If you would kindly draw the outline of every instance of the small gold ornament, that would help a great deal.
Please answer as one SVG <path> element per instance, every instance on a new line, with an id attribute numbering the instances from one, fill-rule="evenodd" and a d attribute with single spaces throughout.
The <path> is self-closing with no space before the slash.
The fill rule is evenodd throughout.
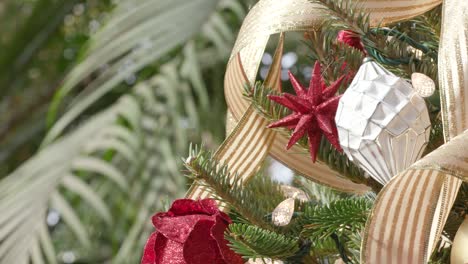
<path id="1" fill-rule="evenodd" d="M 295 203 L 295 199 L 305 202 L 309 201 L 308 195 L 303 191 L 297 188 L 291 186 L 285 185 L 281 185 L 280 187 L 285 196 L 289 198 L 283 201 L 276 207 L 272 213 L 272 222 L 277 226 L 284 226 L 288 225 L 291 221 L 294 213 Z"/>
<path id="2" fill-rule="evenodd" d="M 272 222 L 277 226 L 285 226 L 289 224 L 291 220 L 294 213 L 295 202 L 295 198 L 288 198 L 280 203 L 274 210 L 272 214 Z"/>
<path id="3" fill-rule="evenodd" d="M 468 215 L 458 230 L 454 239 L 451 252 L 451 263 L 454 264 L 464 264 L 468 263 Z"/>
<path id="4" fill-rule="evenodd" d="M 295 203 L 295 199 L 301 200 L 299 201 L 304 202 L 309 201 L 309 197 L 303 190 L 287 185 L 281 185 L 280 188 L 284 195 L 288 198 L 280 203 L 274 210 L 272 213 L 272 221 L 274 225 L 281 226 L 285 226 L 289 224 L 292 219 L 294 213 Z"/>
<path id="5" fill-rule="evenodd" d="M 413 89 L 422 97 L 427 97 L 432 96 L 435 91 L 435 87 L 436 89 L 435 83 L 431 78 L 424 74 L 420 73 L 413 73 L 411 76 L 412 86 L 413 84 Z"/>

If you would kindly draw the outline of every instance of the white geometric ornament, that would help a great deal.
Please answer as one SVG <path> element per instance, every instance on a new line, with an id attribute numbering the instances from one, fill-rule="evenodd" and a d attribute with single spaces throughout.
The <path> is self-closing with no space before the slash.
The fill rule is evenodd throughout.
<path id="1" fill-rule="evenodd" d="M 428 142 L 431 128 L 428 111 L 424 99 L 413 90 L 411 85 L 405 80 L 396 76 L 371 59 L 366 58 L 363 63 L 350 86 L 340 100 L 335 119 L 338 130 L 340 144 L 350 160 L 363 169 L 373 178 L 384 185 L 394 176 L 408 167 L 420 158 Z"/>

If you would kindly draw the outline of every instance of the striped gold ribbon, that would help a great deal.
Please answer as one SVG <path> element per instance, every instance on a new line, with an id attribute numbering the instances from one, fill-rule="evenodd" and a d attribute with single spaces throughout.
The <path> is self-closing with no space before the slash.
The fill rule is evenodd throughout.
<path id="1" fill-rule="evenodd" d="M 468 129 L 467 131 L 431 153 L 391 180 L 379 194 L 373 209 L 372 214 L 365 231 L 362 255 L 362 263 L 426 263 L 432 251 L 437 237 L 439 236 L 457 193 L 458 186 L 457 182 L 461 180 L 468 181 Z"/>
<path id="2" fill-rule="evenodd" d="M 216 152 L 214 158 L 221 164 L 226 164 L 232 174 L 237 173 L 244 181 L 253 175 L 265 159 L 270 150 L 273 141 L 276 135 L 274 131 L 266 128 L 268 123 L 265 119 L 256 113 L 252 106 L 249 106 L 243 114 L 236 126 Z M 224 83 L 225 87 L 230 87 L 226 91 L 226 96 L 229 97 L 228 92 L 234 90 L 233 88 L 240 89 L 249 83 L 244 71 L 240 55 L 236 55 L 228 64 Z M 281 89 L 280 73 L 283 50 L 284 34 L 281 34 L 276 52 L 265 82 L 268 86 L 277 90 Z M 196 183 L 190 189 L 186 196 L 193 199 L 202 199 L 210 196 L 209 191 L 204 187 Z"/>
<path id="3" fill-rule="evenodd" d="M 313 30 L 317 29 L 323 20 L 323 18 L 316 4 L 312 4 L 307 0 L 279 1 L 268 0 L 261 1 L 255 6 L 251 10 L 244 21 L 232 52 L 232 57 L 240 56 L 245 69 L 245 73 L 249 83 L 254 83 L 258 69 L 259 63 L 263 55 L 267 42 L 272 34 L 290 31 Z M 299 146 L 294 146 L 288 151 L 284 151 L 288 138 L 283 135 L 278 133 L 271 147 L 270 155 L 298 173 L 307 177 L 321 184 L 343 191 L 348 192 L 363 193 L 369 190 L 367 186 L 356 184 L 339 175 L 324 164 L 317 163 L 313 163 L 308 155 L 304 155 L 303 151 Z M 225 86 L 225 91 L 228 108 L 234 120 L 239 120 L 242 115 L 249 107 L 249 102 L 243 98 L 241 87 L 229 86 Z M 229 70 L 228 68 L 226 75 L 228 75 Z"/>
<path id="4" fill-rule="evenodd" d="M 379 195 L 371 217 L 366 228 L 366 234 L 363 242 L 362 263 L 423 263 L 427 262 L 441 234 L 451 208 L 456 198 L 462 180 L 467 181 L 468 173 L 468 132 L 463 133 L 468 127 L 468 2 L 464 0 L 445 0 L 443 4 L 443 14 L 442 33 L 439 54 L 439 73 L 444 134 L 447 143 L 420 161 L 388 183 Z M 462 133 L 458 138 L 451 139 Z"/>
<path id="5" fill-rule="evenodd" d="M 283 136 L 265 129 L 265 122 L 242 96 L 244 83 L 254 83 L 261 58 L 271 35 L 289 31 L 311 31 L 320 27 L 324 15 L 317 5 L 305 0 L 260 0 L 250 11 L 243 24 L 229 61 L 225 79 L 225 93 L 232 122 L 236 122 L 233 130 L 216 154 L 217 159 L 229 165 L 231 172 L 237 172 L 245 179 L 249 178 L 258 168 L 268 153 L 296 171 L 318 182 L 340 190 L 361 193 L 369 189 L 364 186 L 355 184 L 342 178 L 323 164 L 312 164 L 307 155 L 297 154 L 300 150 L 295 148 L 287 152 L 283 150 L 287 139 Z M 459 156 L 454 155 L 453 146 L 466 144 L 467 138 L 466 134 L 436 151 L 393 179 L 379 195 L 371 217 L 367 226 L 362 253 L 362 263 L 422 263 L 426 262 L 440 234 L 456 195 L 461 181 L 466 175 L 467 147 L 463 148 Z M 439 64 L 445 136 L 447 141 L 467 129 L 468 92 L 466 83 L 468 79 L 467 25 L 467 0 L 445 0 L 444 5 L 444 18 Z M 362 0 L 363 7 L 369 12 L 372 24 L 396 22 L 419 15 L 440 4 L 443 0 Z M 194 186 L 187 195 L 191 198 L 201 198 L 210 195 L 207 191 Z"/>

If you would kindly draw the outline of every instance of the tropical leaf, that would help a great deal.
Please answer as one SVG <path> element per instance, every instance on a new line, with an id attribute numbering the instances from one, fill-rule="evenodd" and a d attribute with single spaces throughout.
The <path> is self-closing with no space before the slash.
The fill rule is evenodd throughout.
<path id="1" fill-rule="evenodd" d="M 4 177 L 37 151 L 38 147 L 46 132 L 45 118 L 49 102 L 64 74 L 76 60 L 79 47 L 83 46 L 97 24 L 102 23 L 112 5 L 109 0 L 98 1 L 90 0 L 72 0 L 68 1 L 42 0 L 27 1 L 3 0 L 0 4 L 0 23 L 2 27 L 2 39 L 0 43 L 0 84 L 2 88 L 0 92 L 0 152 L 0 178 Z"/>
<path id="2" fill-rule="evenodd" d="M 190 134 L 199 131 L 201 119 L 198 113 L 209 113 L 214 110 L 207 99 L 213 96 L 206 86 L 205 72 L 213 70 L 229 56 L 230 47 L 234 42 L 233 17 L 238 24 L 245 13 L 245 5 L 226 0 L 164 1 L 141 1 L 123 0 L 118 2 L 105 27 L 92 38 L 80 62 L 68 75 L 56 96 L 50 113 L 52 117 L 58 115 L 65 98 L 72 100 L 49 132 L 38 153 L 0 181 L 0 263 L 54 263 L 65 251 L 74 250 L 81 261 L 93 263 L 112 260 L 112 263 L 134 263 L 138 261 L 142 247 L 151 229 L 150 217 L 164 199 L 172 199 L 183 194 L 185 180 L 180 174 L 179 155 L 187 150 Z M 79 117 L 105 95 L 121 85 L 124 79 L 151 64 L 151 76 L 147 80 L 138 82 L 131 90 L 105 109 L 97 111 L 84 121 Z M 57 226 L 44 221 L 51 210 L 59 213 L 60 220 Z M 182 51 L 170 59 L 165 55 L 174 49 Z M 112 254 L 105 253 L 102 248 L 112 248 Z M 197 38 L 185 42 L 198 32 Z"/>
<path id="3" fill-rule="evenodd" d="M 147 1 L 133 2 L 134 6 L 130 8 L 125 5 L 115 11 L 119 14 L 109 21 L 108 26 L 96 35 L 91 43 L 85 59 L 75 67 L 73 71 L 67 76 L 62 87 L 53 102 L 48 122 L 53 122 L 57 113 L 57 109 L 64 96 L 68 95 L 74 88 L 93 73 L 107 65 L 101 74 L 87 85 L 85 89 L 76 97 L 70 107 L 65 113 L 53 126 L 44 140 L 44 144 L 48 144 L 61 134 L 63 130 L 90 106 L 103 96 L 114 88 L 126 78 L 154 61 L 188 39 L 200 29 L 210 15 L 214 11 L 219 0 L 195 0 L 191 1 L 179 0 L 163 0 L 159 1 Z M 120 27 L 121 23 L 130 27 L 124 26 Z"/>
<path id="4" fill-rule="evenodd" d="M 0 200 L 0 206 L 2 213 L 0 217 L 0 241 L 0 263 L 27 263 L 28 258 L 24 258 L 23 262 L 14 258 L 18 256 L 31 256 L 38 261 L 39 255 L 33 243 L 45 242 L 43 246 L 49 258 L 51 257 L 50 243 L 44 230 L 40 231 L 45 224 L 45 215 L 51 201 L 54 207 L 60 210 L 67 222 L 78 236 L 79 240 L 85 244 L 89 244 L 89 239 L 83 226 L 71 207 L 66 201 L 56 190 L 63 177 L 69 173 L 72 159 L 80 155 L 81 144 L 92 136 L 102 126 L 116 121 L 117 116 L 114 109 L 110 109 L 88 120 L 88 123 L 43 150 L 0 182 L 0 190 L 5 190 Z M 26 237 L 34 242 L 23 244 L 18 242 Z"/>

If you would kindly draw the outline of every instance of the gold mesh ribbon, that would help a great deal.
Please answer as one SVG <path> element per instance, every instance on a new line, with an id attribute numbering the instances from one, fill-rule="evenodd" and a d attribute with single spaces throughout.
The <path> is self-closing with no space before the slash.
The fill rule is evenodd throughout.
<path id="1" fill-rule="evenodd" d="M 289 151 L 284 150 L 287 140 L 284 136 L 265 128 L 266 123 L 252 108 L 248 101 L 241 96 L 245 83 L 254 83 L 261 58 L 271 35 L 289 31 L 311 31 L 319 28 L 323 20 L 323 12 L 307 0 L 260 0 L 250 11 L 243 24 L 228 64 L 225 80 L 225 94 L 233 129 L 229 136 L 217 151 L 215 158 L 228 165 L 232 173 L 236 172 L 246 180 L 254 174 L 268 154 L 274 157 L 292 169 L 315 181 L 342 191 L 361 193 L 369 190 L 366 186 L 354 184 L 338 175 L 323 164 L 313 164 L 307 155 L 299 154 L 300 150 L 295 147 Z M 367 226 L 362 249 L 362 263 L 425 263 L 434 247 L 456 197 L 461 180 L 466 180 L 467 170 L 468 149 L 466 145 L 468 137 L 465 133 L 394 178 L 379 195 Z M 466 0 L 444 0 L 444 18 L 439 63 L 441 98 L 446 141 L 463 132 L 467 127 L 468 92 L 467 88 L 468 76 L 467 27 L 468 9 Z M 372 24 L 396 22 L 419 15 L 440 4 L 443 0 L 362 0 L 363 7 L 369 12 Z M 209 192 L 195 185 L 186 196 L 192 198 L 203 198 L 209 196 Z M 279 68 L 279 59 L 276 55 L 270 75 Z M 464 144 L 464 148 L 456 148 Z"/>

